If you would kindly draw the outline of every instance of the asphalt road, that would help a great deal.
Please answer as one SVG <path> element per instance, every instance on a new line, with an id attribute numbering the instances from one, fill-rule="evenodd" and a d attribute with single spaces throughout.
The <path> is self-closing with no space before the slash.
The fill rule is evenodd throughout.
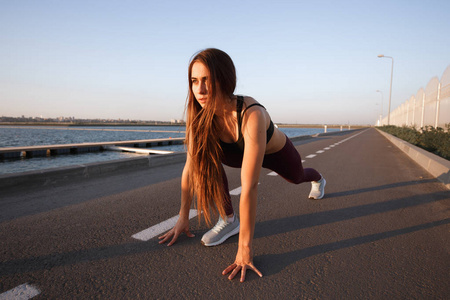
<path id="1" fill-rule="evenodd" d="M 319 137 L 295 143 L 307 167 L 314 167 L 327 179 L 326 194 L 323 200 L 307 200 L 310 183 L 293 185 L 263 168 L 260 178 L 254 248 L 254 263 L 265 276 L 261 278 L 249 271 L 245 282 L 229 281 L 220 271 L 233 262 L 237 248 L 237 235 L 217 247 L 205 247 L 200 244 L 201 235 L 209 229 L 195 217 L 190 221 L 195 238 L 183 236 L 171 247 L 158 244 L 157 237 L 145 242 L 131 238 L 134 234 L 177 215 L 180 201 L 180 176 L 183 165 L 179 164 L 38 188 L 9 189 L 0 192 L 0 299 L 11 296 L 12 290 L 24 284 L 38 291 L 35 299 L 256 299 L 449 299 L 450 243 L 450 193 L 445 187 L 372 128 Z M 231 190 L 240 186 L 240 171 L 226 167 Z M 237 211 L 239 198 L 233 195 L 233 202 Z"/>

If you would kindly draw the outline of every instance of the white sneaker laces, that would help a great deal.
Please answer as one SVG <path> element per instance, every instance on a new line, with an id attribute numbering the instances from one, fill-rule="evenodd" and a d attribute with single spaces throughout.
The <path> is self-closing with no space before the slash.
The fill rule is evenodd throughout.
<path id="1" fill-rule="evenodd" d="M 212 229 L 213 232 L 218 233 L 226 227 L 229 223 L 225 222 L 220 216 L 219 219 L 215 226 Z"/>

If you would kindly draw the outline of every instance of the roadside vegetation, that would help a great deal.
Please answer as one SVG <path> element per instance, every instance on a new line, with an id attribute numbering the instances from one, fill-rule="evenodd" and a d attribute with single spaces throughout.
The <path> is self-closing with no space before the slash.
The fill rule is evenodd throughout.
<path id="1" fill-rule="evenodd" d="M 413 127 L 408 127 L 404 126 L 402 127 L 392 126 L 394 125 L 377 127 L 378 129 L 382 130 L 407 142 L 446 159 L 450 161 L 450 123 L 448 123 L 445 130 L 439 127 L 435 128 L 432 126 L 425 126 L 421 131 L 417 130 Z"/>

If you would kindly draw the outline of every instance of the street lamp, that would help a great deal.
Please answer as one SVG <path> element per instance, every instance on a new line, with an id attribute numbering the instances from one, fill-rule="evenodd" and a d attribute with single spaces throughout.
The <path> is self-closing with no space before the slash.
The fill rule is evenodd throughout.
<path id="1" fill-rule="evenodd" d="M 375 91 L 378 92 L 381 94 L 381 107 L 380 122 L 380 126 L 383 124 L 381 124 L 383 113 L 383 95 L 382 91 L 378 90 Z"/>
<path id="2" fill-rule="evenodd" d="M 378 54 L 378 58 L 390 58 L 392 60 L 391 73 L 390 89 L 389 100 L 388 117 L 388 125 L 390 125 L 390 117 L 391 101 L 392 89 L 393 71 L 394 61 L 393 57 L 382 55 L 384 54 L 380 54 L 379 56 Z"/>

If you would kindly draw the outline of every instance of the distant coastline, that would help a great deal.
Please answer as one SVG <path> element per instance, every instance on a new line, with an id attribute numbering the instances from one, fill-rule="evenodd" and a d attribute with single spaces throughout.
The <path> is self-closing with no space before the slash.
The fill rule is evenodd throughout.
<path id="1" fill-rule="evenodd" d="M 0 122 L 0 126 L 56 126 L 65 127 L 88 126 L 116 126 L 114 127 L 121 126 L 185 126 L 185 123 L 158 122 L 116 122 L 118 123 L 112 122 L 75 122 L 71 123 L 67 122 Z"/>
<path id="2" fill-rule="evenodd" d="M 89 126 L 95 127 L 102 126 L 106 127 L 129 126 L 185 126 L 185 123 L 180 122 L 178 123 L 157 121 L 155 122 L 151 121 L 149 122 L 94 122 L 0 122 L 0 126 L 55 126 L 66 127 Z M 369 127 L 369 125 L 360 125 L 328 124 L 291 124 L 277 123 L 277 126 L 281 128 L 322 128 L 326 125 L 328 129 L 329 128 L 339 128 L 342 126 L 343 129 L 348 129 L 349 125 L 352 129 Z"/>
<path id="3" fill-rule="evenodd" d="M 0 116 L 0 125 L 17 126 L 60 126 L 64 127 L 81 126 L 184 126 L 185 124 L 184 120 L 180 119 L 179 120 L 173 119 L 169 121 L 147 120 L 119 119 L 102 119 L 98 118 L 94 119 L 86 119 L 71 117 L 44 118 L 42 117 L 25 117 L 27 116 L 16 117 Z"/>

